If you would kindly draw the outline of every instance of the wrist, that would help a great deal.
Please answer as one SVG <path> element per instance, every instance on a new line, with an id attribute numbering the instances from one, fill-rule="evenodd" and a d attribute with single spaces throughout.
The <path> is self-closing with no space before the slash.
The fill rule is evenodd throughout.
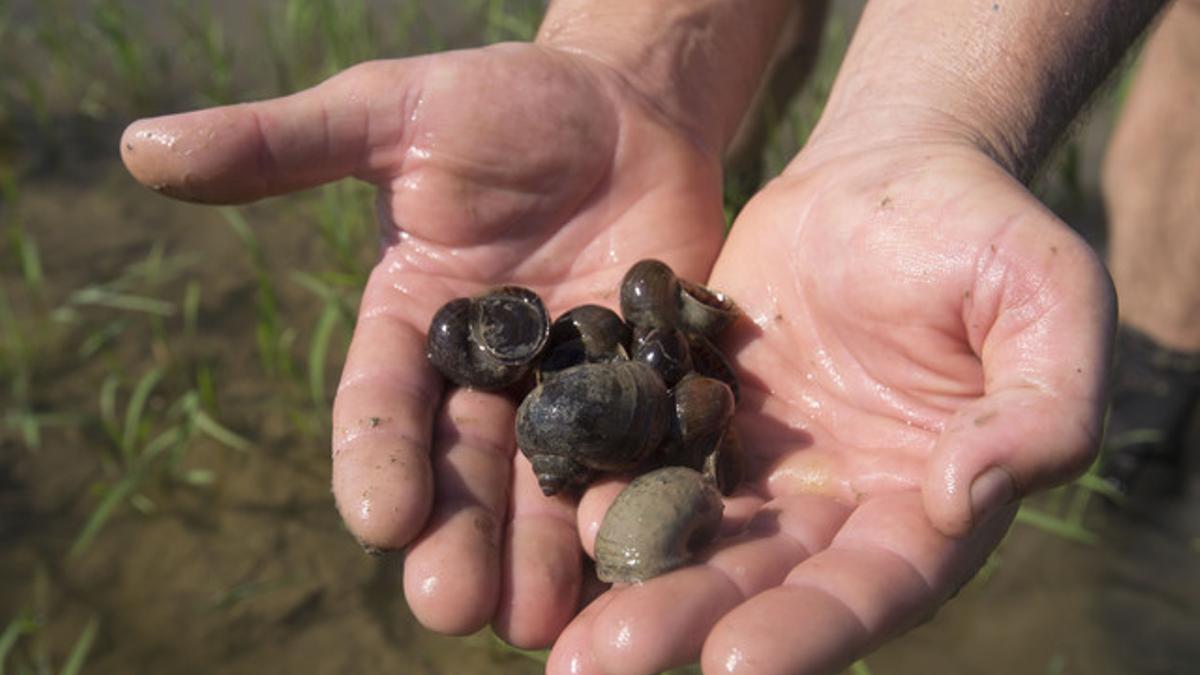
<path id="1" fill-rule="evenodd" d="M 948 4 L 916 0 L 881 0 L 867 5 L 815 135 L 845 133 L 850 119 L 869 130 L 909 137 L 929 137 L 974 146 L 1019 179 L 1027 181 L 1082 105 L 1153 16 L 1159 3 L 1152 0 L 1065 0 L 1059 3 L 973 1 Z"/>
<path id="2" fill-rule="evenodd" d="M 637 0 L 559 0 L 552 2 L 535 41 L 541 45 L 590 58 L 613 72 L 649 109 L 716 157 L 730 142 L 768 64 L 791 4 L 786 0 L 664 0 L 656 2 Z"/>

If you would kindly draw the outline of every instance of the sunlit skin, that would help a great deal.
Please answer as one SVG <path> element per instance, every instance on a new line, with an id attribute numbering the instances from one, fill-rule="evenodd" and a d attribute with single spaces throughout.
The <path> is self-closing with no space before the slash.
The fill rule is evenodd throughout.
<path id="1" fill-rule="evenodd" d="M 426 362 L 424 336 L 432 315 L 443 302 L 500 284 L 523 284 L 540 293 L 554 315 L 588 301 L 616 307 L 618 282 L 631 264 L 645 257 L 659 257 L 687 278 L 704 279 L 724 235 L 718 159 L 688 135 L 669 126 L 607 68 L 589 59 L 530 45 L 499 45 L 488 49 L 358 66 L 308 92 L 275 101 L 138 122 L 125 131 L 123 157 L 135 177 L 172 195 L 203 201 L 244 201 L 352 174 L 378 185 L 383 254 L 368 281 L 333 410 L 333 484 L 338 507 L 351 531 L 364 546 L 388 551 L 408 546 L 403 582 L 409 606 L 424 625 L 443 633 L 468 634 L 494 620 L 499 633 L 520 646 L 546 646 L 573 614 L 582 579 L 573 502 L 543 497 L 513 438 L 514 401 L 502 395 L 464 391 L 444 391 L 441 376 Z"/>
<path id="2" fill-rule="evenodd" d="M 980 119 L 981 92 L 1033 123 L 1044 119 L 1006 78 L 1039 76 L 1036 58 L 996 72 L 1000 81 L 958 82 L 945 67 L 906 83 L 915 67 L 895 54 L 925 58 L 928 34 L 953 37 L 967 19 L 996 20 L 997 27 L 939 47 L 967 57 L 964 73 L 1014 34 L 1034 46 L 1061 44 L 1027 28 L 1053 26 L 1042 3 L 1017 3 L 1024 14 L 995 14 L 998 3 L 946 5 L 896 0 L 871 4 L 823 119 L 803 152 L 745 208 L 723 246 L 719 159 L 765 61 L 761 49 L 714 59 L 704 40 L 729 34 L 744 15 L 750 34 L 730 45 L 769 44 L 777 3 L 691 2 L 634 3 L 563 0 L 547 35 L 587 34 L 595 17 L 611 11 L 609 33 L 570 46 L 512 45 L 359 66 L 292 98 L 135 122 L 122 139 L 123 158 L 137 179 L 172 196 L 207 202 L 244 202 L 352 175 L 378 185 L 383 253 L 367 284 L 333 412 L 333 487 L 338 506 L 352 534 L 371 549 L 405 549 L 404 594 L 417 619 L 435 631 L 463 635 L 489 624 L 518 647 L 552 647 L 549 673 L 649 673 L 700 658 L 706 672 L 788 673 L 833 671 L 928 617 L 977 570 L 1012 521 L 1017 497 L 1070 478 L 1094 457 L 1114 309 L 1110 283 L 1093 253 L 1011 176 L 1033 159 Z M 743 401 L 736 421 L 748 455 L 747 483 L 726 504 L 725 535 L 694 565 L 645 583 L 606 590 L 579 613 L 579 599 L 597 591 L 581 573 L 602 514 L 622 484 L 607 479 L 574 501 L 543 497 L 512 436 L 513 399 L 445 387 L 424 358 L 424 331 L 440 303 L 502 283 L 526 284 L 541 294 L 555 314 L 587 301 L 615 307 L 617 282 L 631 263 L 654 256 L 734 297 L 747 315 L 723 341 L 743 380 Z M 659 53 L 619 19 L 638 11 L 642 27 L 683 18 L 664 34 L 685 38 Z M 656 58 L 599 58 L 590 50 L 615 36 Z M 672 98 L 698 75 L 705 84 L 735 82 L 724 97 L 703 86 Z M 717 111 L 707 120 L 679 116 L 686 110 Z M 1102 0 L 1074 0 L 1075 12 L 1102 5 Z M 707 72 L 743 62 L 744 70 Z"/>
<path id="3" fill-rule="evenodd" d="M 1087 464 L 1096 441 L 1104 339 L 1094 328 L 1111 322 L 1112 304 L 1103 272 L 1090 249 L 993 162 L 972 148 L 924 145 L 921 152 L 900 146 L 842 155 L 832 148 L 810 151 L 752 201 L 738 220 L 712 274 L 712 284 L 736 297 L 748 316 L 728 342 L 741 371 L 743 395 L 738 424 L 751 458 L 750 480 L 727 505 L 727 538 L 698 565 L 637 586 L 612 590 L 582 612 L 554 647 L 550 672 L 646 673 L 687 662 L 702 650 L 705 672 L 825 672 L 929 615 L 975 572 L 1012 520 L 1014 496 L 1064 479 Z M 999 490 L 984 500 L 990 511 L 975 523 L 965 480 L 994 465 L 1004 467 Z M 589 551 L 603 511 L 619 487 L 610 484 L 589 492 L 579 507 L 580 529 Z M 1055 347 L 1066 340 L 1077 346 L 1068 354 Z M 854 183 L 834 182 L 833 177 L 856 176 Z"/>

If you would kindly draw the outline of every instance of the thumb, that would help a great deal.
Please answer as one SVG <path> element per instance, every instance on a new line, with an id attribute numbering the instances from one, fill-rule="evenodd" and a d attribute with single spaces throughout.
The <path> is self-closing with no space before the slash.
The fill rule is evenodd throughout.
<path id="1" fill-rule="evenodd" d="M 416 98 L 406 94 L 418 84 L 420 59 L 368 62 L 351 68 L 314 87 L 287 97 L 134 121 L 125 131 L 120 142 L 121 157 L 131 174 L 144 185 L 180 200 L 214 203 L 241 203 L 298 190 L 378 168 L 380 151 L 404 145 L 403 121 L 409 118 L 404 106 Z"/>
<path id="2" fill-rule="evenodd" d="M 984 270 L 974 295 L 976 305 L 965 308 L 966 325 L 986 327 L 971 344 L 981 359 L 984 377 L 984 395 L 959 409 L 945 427 L 934 449 L 923 486 L 924 507 L 933 525 L 946 536 L 964 536 L 1004 505 L 1037 490 L 1064 483 L 1087 469 L 1097 453 L 1102 424 L 1115 309 L 1111 283 L 1090 248 L 1063 230 L 1014 232 L 1012 247 L 998 246 L 994 261 L 997 269 Z M 1029 246 L 1030 240 L 1039 241 L 1043 247 Z M 1046 254 L 1030 253 L 1036 248 L 1044 248 Z M 997 280 L 990 289 L 988 279 Z"/>

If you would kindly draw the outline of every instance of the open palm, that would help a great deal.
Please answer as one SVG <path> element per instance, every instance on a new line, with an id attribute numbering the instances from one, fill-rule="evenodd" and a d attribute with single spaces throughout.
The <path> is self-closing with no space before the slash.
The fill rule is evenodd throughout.
<path id="1" fill-rule="evenodd" d="M 1090 249 L 995 164 L 972 149 L 897 146 L 825 158 L 807 150 L 788 172 L 756 197 L 736 222 L 709 282 L 736 299 L 748 315 L 727 346 L 734 355 L 744 388 L 738 423 L 749 458 L 748 483 L 726 504 L 726 537 L 698 564 L 636 586 L 615 588 L 596 600 L 568 628 L 552 655 L 550 672 L 649 673 L 701 657 L 705 672 L 789 673 L 834 671 L 884 640 L 928 617 L 979 568 L 1011 522 L 1015 497 L 1065 479 L 1085 466 L 1095 449 L 1113 307 L 1107 278 Z M 594 490 L 580 506 L 581 532 L 589 538 L 616 486 Z"/>
<path id="2" fill-rule="evenodd" d="M 441 377 L 425 361 L 424 335 L 433 314 L 443 302 L 500 284 L 525 284 L 542 295 L 554 315 L 587 301 L 615 307 L 619 279 L 634 261 L 651 256 L 666 260 L 684 277 L 704 278 L 717 254 L 723 229 L 717 155 L 696 142 L 612 71 L 585 57 L 528 45 L 510 45 L 357 66 L 313 89 L 282 99 L 149 120 L 132 124 L 122 140 L 123 158 L 139 180 L 171 196 L 206 202 L 245 202 L 352 175 L 377 185 L 384 254 L 368 280 L 334 408 L 333 481 L 338 506 L 350 529 L 366 547 L 385 550 L 411 546 L 405 560 L 405 592 L 419 620 L 441 632 L 466 633 L 494 621 L 501 634 L 519 645 L 542 646 L 553 640 L 575 611 L 582 571 L 573 503 L 543 497 L 513 439 L 514 402 L 500 395 L 443 389 Z"/>

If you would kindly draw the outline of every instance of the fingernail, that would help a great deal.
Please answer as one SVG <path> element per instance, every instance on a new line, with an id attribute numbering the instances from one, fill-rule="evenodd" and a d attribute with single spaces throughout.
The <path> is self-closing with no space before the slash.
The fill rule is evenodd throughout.
<path id="1" fill-rule="evenodd" d="M 1010 473 L 1002 467 L 996 466 L 990 468 L 975 479 L 971 486 L 970 493 L 973 525 L 978 525 L 988 518 L 994 511 L 1012 500 L 1015 496 L 1015 486 L 1014 481 Z"/>

